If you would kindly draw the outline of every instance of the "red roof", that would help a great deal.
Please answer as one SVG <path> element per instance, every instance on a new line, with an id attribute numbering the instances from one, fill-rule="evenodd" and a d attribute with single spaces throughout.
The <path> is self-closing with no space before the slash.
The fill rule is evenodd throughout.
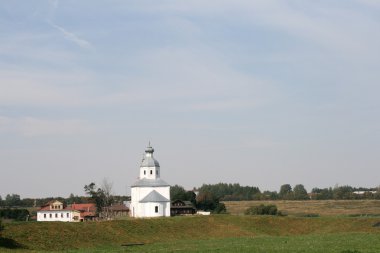
<path id="1" fill-rule="evenodd" d="M 95 216 L 96 212 L 96 206 L 94 203 L 80 204 L 75 204 L 75 203 L 69 206 L 67 206 L 62 209 L 50 209 L 50 204 L 51 204 L 56 201 L 52 200 L 54 201 L 50 201 L 39 209 L 39 211 L 51 211 L 74 210 L 79 211 L 82 213 L 86 213 L 88 214 L 82 216 Z"/>
<path id="2" fill-rule="evenodd" d="M 74 210 L 82 211 L 87 212 L 96 212 L 96 205 L 94 203 L 80 204 L 75 204 L 75 203 L 71 205 L 71 209 Z"/>

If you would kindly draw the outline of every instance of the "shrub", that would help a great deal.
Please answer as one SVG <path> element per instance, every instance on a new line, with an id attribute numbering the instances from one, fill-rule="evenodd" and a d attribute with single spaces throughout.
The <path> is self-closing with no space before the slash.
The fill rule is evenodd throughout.
<path id="1" fill-rule="evenodd" d="M 0 218 L 11 219 L 17 220 L 20 221 L 26 220 L 26 218 L 30 215 L 28 210 L 26 209 L 13 209 L 8 208 L 4 209 L 0 209 Z"/>
<path id="2" fill-rule="evenodd" d="M 0 238 L 2 234 L 2 231 L 4 228 L 2 224 L 2 220 L 0 218 Z"/>
<path id="3" fill-rule="evenodd" d="M 258 206 L 253 206 L 247 209 L 245 212 L 246 215 L 277 215 L 278 211 L 278 210 L 276 205 L 264 205 L 262 204 Z"/>
<path id="4" fill-rule="evenodd" d="M 320 215 L 316 213 L 308 213 L 299 215 L 301 217 L 312 217 L 310 218 L 315 217 L 320 217 Z"/>
<path id="5" fill-rule="evenodd" d="M 213 213 L 219 214 L 224 213 L 226 213 L 226 208 L 224 203 L 219 203 L 215 206 L 217 207 L 213 210 Z"/>

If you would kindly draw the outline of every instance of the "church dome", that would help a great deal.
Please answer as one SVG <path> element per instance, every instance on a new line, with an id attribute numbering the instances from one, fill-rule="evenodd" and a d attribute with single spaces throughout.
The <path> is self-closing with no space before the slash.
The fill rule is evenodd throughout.
<path id="1" fill-rule="evenodd" d="M 149 142 L 149 146 L 146 148 L 144 156 L 141 163 L 141 167 L 160 167 L 160 166 L 157 160 L 153 158 L 153 153 L 154 151 L 153 146 L 152 148 Z"/>
<path id="2" fill-rule="evenodd" d="M 157 160 L 152 157 L 144 157 L 141 164 L 141 167 L 158 167 L 160 166 Z"/>

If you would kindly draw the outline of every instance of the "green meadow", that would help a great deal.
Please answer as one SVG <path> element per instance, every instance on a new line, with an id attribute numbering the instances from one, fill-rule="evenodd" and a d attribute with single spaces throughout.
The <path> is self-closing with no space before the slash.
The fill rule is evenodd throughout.
<path id="1" fill-rule="evenodd" d="M 261 252 L 265 253 L 278 252 L 316 252 L 349 253 L 380 252 L 380 227 L 373 226 L 380 221 L 380 217 L 358 217 L 338 216 L 316 217 L 301 217 L 289 216 L 285 217 L 271 216 L 212 215 L 214 216 L 199 216 L 147 219 L 131 219 L 112 221 L 77 223 L 44 223 L 40 222 L 18 223 L 6 223 L 0 243 L 0 252 L 146 252 Z M 125 247 L 121 244 L 144 243 L 144 245 Z"/>

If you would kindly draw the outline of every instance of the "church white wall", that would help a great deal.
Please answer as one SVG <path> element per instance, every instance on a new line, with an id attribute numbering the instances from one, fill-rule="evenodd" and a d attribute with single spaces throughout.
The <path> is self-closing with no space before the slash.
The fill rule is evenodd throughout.
<path id="1" fill-rule="evenodd" d="M 166 198 L 170 200 L 170 186 L 165 186 L 161 187 L 132 187 L 131 190 L 131 203 L 135 202 L 139 202 L 141 200 L 146 196 L 152 191 L 155 190 L 159 193 Z"/>
<path id="2" fill-rule="evenodd" d="M 135 213 L 132 214 L 133 217 L 141 218 L 146 217 L 169 217 L 170 215 L 170 202 L 150 202 L 148 203 L 138 203 L 134 208 Z"/>
<path id="3" fill-rule="evenodd" d="M 140 179 L 144 178 L 151 179 L 155 179 L 160 177 L 160 167 L 140 167 Z M 152 175 L 151 173 L 152 171 Z"/>
<path id="4" fill-rule="evenodd" d="M 166 186 L 162 187 L 131 187 L 131 204 L 130 208 L 132 217 L 158 217 L 162 216 L 169 217 L 170 215 L 170 201 L 166 202 L 156 202 L 140 203 L 141 200 L 148 195 L 151 191 L 155 190 L 163 196 L 169 200 L 170 200 L 170 186 Z M 155 212 L 155 206 L 158 206 L 158 213 Z"/>

